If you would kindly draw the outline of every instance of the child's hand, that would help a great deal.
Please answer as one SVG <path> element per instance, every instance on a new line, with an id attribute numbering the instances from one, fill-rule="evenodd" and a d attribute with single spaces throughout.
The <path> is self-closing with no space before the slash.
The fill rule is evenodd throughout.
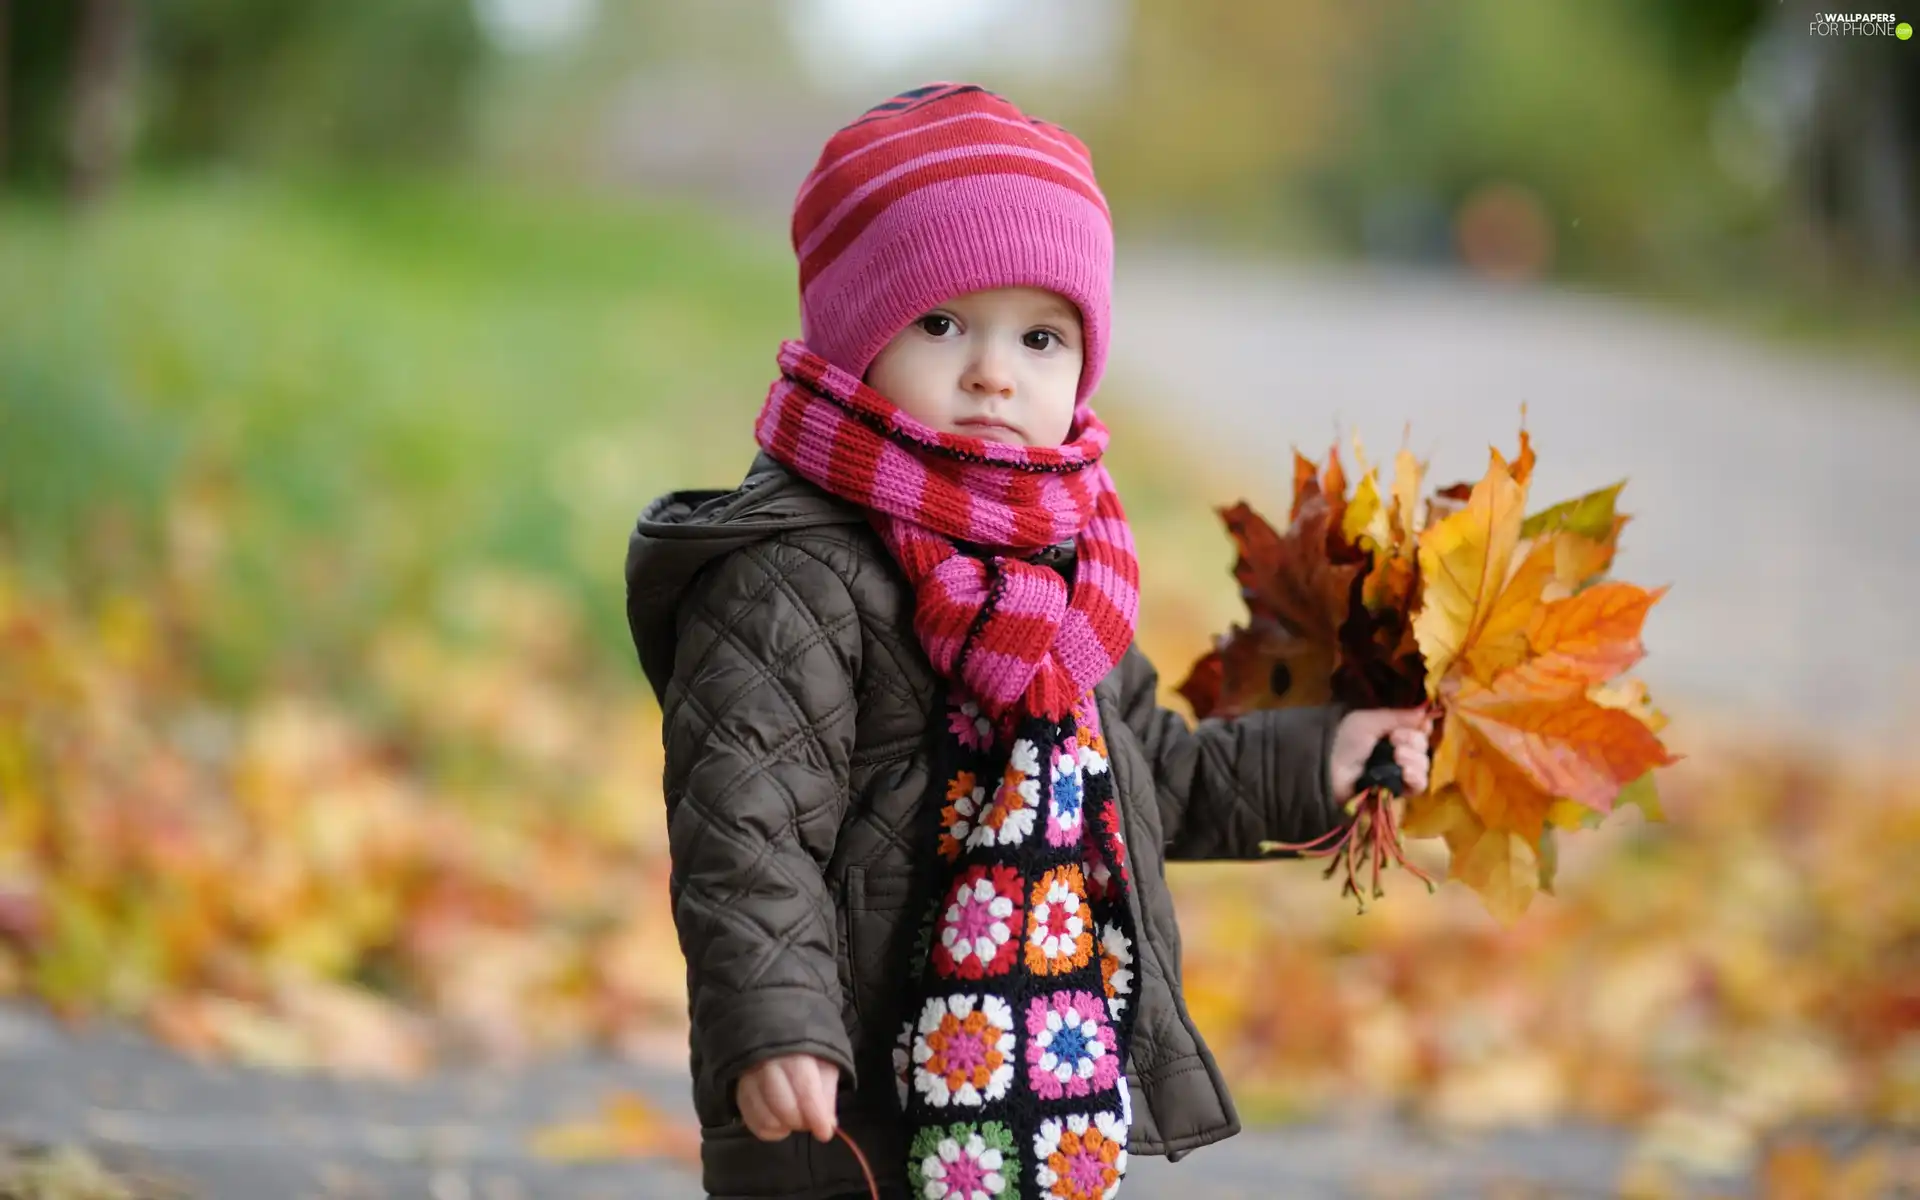
<path id="1" fill-rule="evenodd" d="M 1434 718 L 1425 706 L 1416 708 L 1356 710 L 1345 715 L 1336 730 L 1329 760 L 1329 785 L 1334 801 L 1343 805 L 1351 796 L 1378 739 L 1388 735 L 1394 748 L 1394 758 L 1403 773 L 1408 794 L 1423 792 L 1428 783 L 1429 741 Z"/>
<path id="2" fill-rule="evenodd" d="M 823 1143 L 832 1139 L 836 1123 L 835 1104 L 838 1070 L 835 1064 L 810 1055 L 798 1054 L 777 1057 L 758 1063 L 743 1074 L 736 1085 L 736 1100 L 745 1125 L 757 1137 L 766 1141 L 779 1141 L 794 1132 L 810 1132 Z"/>

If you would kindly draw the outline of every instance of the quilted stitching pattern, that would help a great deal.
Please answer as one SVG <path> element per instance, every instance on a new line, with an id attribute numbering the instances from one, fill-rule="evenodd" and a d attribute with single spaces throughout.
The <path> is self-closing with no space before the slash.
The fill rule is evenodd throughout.
<path id="1" fill-rule="evenodd" d="M 1134 646 L 1120 665 L 1123 715 L 1152 766 L 1155 794 L 1166 859 L 1177 860 L 1260 858 L 1260 840 L 1303 841 L 1319 835 L 1345 819 L 1328 792 L 1325 777 L 1326 753 L 1342 710 L 1335 706 L 1301 707 L 1258 711 L 1233 720 L 1208 719 L 1191 728 L 1180 714 L 1156 706 L 1158 672 Z"/>
<path id="2" fill-rule="evenodd" d="M 852 1070 L 852 1056 L 839 1018 L 833 906 L 821 875 L 845 804 L 857 703 L 852 681 L 859 665 L 849 652 L 858 620 L 835 575 L 804 552 L 775 542 L 751 546 L 724 557 L 696 583 L 682 610 L 674 676 L 662 704 L 668 766 L 665 791 L 674 868 L 671 892 L 682 949 L 688 961 L 693 1022 L 705 1032 L 697 1048 L 703 1068 L 724 1078 L 771 1054 L 804 1047 Z M 782 993 L 786 1003 L 752 1004 L 763 1019 L 749 1024 L 736 1013 L 751 997 Z"/>

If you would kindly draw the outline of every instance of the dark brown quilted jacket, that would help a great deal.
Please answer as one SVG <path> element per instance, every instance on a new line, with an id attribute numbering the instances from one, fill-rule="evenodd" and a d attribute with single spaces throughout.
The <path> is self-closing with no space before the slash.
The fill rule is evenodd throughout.
<path id="1" fill-rule="evenodd" d="M 912 593 L 863 513 L 762 457 L 734 492 L 677 492 L 653 502 L 633 530 L 626 565 L 629 622 L 641 663 L 663 706 L 672 908 L 688 970 L 694 1103 L 701 1125 L 705 1188 L 718 1197 L 824 1197 L 862 1189 L 855 1162 L 845 1147 L 800 1136 L 763 1144 L 742 1126 L 731 1093 L 742 1071 L 771 1056 L 804 1051 L 840 1065 L 839 1120 L 896 1187 L 901 1185 L 904 1156 L 890 1046 L 906 1015 L 914 881 L 931 855 L 908 833 L 935 790 L 929 774 L 930 723 L 942 690 L 911 629 Z M 1131 1150 L 1175 1157 L 1238 1132 L 1236 1109 L 1181 997 L 1179 932 L 1163 872 L 1166 859 L 1251 859 L 1260 840 L 1317 838 L 1343 819 L 1326 790 L 1326 757 L 1338 711 L 1298 707 L 1198 725 L 1156 704 L 1156 671 L 1136 648 L 1096 689 L 1131 856 L 1140 1006 L 1127 1071 L 1134 1121 Z M 1070 574 L 1070 543 L 1042 556 Z"/>

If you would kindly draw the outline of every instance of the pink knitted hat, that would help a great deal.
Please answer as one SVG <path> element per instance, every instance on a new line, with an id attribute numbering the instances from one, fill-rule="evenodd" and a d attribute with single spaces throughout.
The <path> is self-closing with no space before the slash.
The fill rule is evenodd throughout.
<path id="1" fill-rule="evenodd" d="M 831 138 L 797 195 L 791 235 L 799 264 L 802 336 L 812 351 L 859 378 L 892 337 L 920 315 L 959 295 L 992 287 L 1032 286 L 1053 290 L 1078 304 L 1086 340 L 1078 399 L 1092 395 L 1104 371 L 1108 335 L 1113 249 L 1110 214 L 1083 143 L 1061 127 L 1028 117 L 1008 101 L 978 86 L 942 83 L 911 89 L 875 107 Z"/>

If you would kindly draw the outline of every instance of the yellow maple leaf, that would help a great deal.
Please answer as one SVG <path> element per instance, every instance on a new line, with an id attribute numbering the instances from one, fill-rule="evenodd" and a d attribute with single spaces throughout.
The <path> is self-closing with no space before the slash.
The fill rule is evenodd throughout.
<path id="1" fill-rule="evenodd" d="M 1422 609 L 1412 623 L 1427 669 L 1428 697 L 1436 698 L 1454 663 L 1472 647 L 1488 619 L 1507 581 L 1510 563 L 1518 543 L 1525 493 L 1512 479 L 1495 450 L 1486 475 L 1474 487 L 1465 508 L 1419 534 L 1418 551 L 1424 594 Z"/>
<path id="2" fill-rule="evenodd" d="M 1349 542 L 1359 545 L 1363 538 L 1371 540 L 1376 549 L 1384 550 L 1388 548 L 1389 533 L 1374 471 L 1369 470 L 1362 476 L 1344 513 L 1340 528 L 1342 534 Z"/>
<path id="3" fill-rule="evenodd" d="M 1541 863 L 1532 843 L 1509 830 L 1486 828 L 1479 831 L 1470 843 L 1453 847 L 1453 876 L 1480 894 L 1490 912 L 1504 922 L 1511 923 L 1524 914 L 1538 890 L 1541 877 Z"/>
<path id="4" fill-rule="evenodd" d="M 1549 540 L 1536 541 L 1524 555 L 1515 554 L 1506 579 L 1488 610 L 1478 634 L 1462 654 L 1469 673 L 1476 679 L 1486 683 L 1503 670 L 1518 665 L 1529 653 L 1528 631 L 1539 610 L 1542 594 L 1554 574 L 1555 546 Z"/>
<path id="5" fill-rule="evenodd" d="M 1423 466 L 1410 451 L 1403 448 L 1396 455 L 1389 516 L 1391 543 L 1396 554 L 1411 554 L 1415 548 L 1419 527 L 1417 521 L 1419 491 L 1423 476 Z"/>
<path id="6" fill-rule="evenodd" d="M 1434 785 L 1422 792 L 1406 796 L 1405 812 L 1398 826 L 1404 836 L 1416 838 L 1444 837 L 1464 829 L 1477 830 L 1480 826 L 1457 787 Z"/>
<path id="7" fill-rule="evenodd" d="M 1595 827 L 1604 815 L 1574 801 L 1562 797 L 1553 800 L 1545 815 L 1545 822 L 1552 827 L 1571 831 Z"/>

